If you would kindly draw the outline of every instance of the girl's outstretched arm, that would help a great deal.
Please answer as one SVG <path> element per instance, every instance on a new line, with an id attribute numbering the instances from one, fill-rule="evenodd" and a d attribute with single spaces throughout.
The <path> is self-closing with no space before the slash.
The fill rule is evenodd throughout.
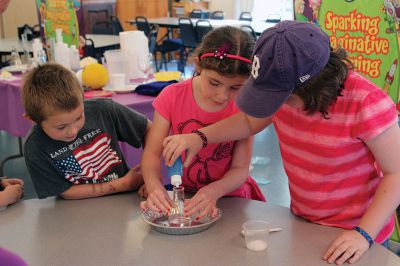
<path id="1" fill-rule="evenodd" d="M 208 143 L 217 143 L 246 138 L 259 132 L 271 123 L 271 117 L 263 118 L 257 118 L 249 116 L 241 112 L 239 113 L 199 130 L 206 136 Z M 192 134 L 186 134 L 170 136 L 165 139 L 163 143 L 164 147 L 163 155 L 166 165 L 172 165 L 180 154 L 186 151 L 186 158 L 184 164 L 186 168 L 194 157 L 203 146 L 203 141 L 198 134 L 190 133 Z"/>

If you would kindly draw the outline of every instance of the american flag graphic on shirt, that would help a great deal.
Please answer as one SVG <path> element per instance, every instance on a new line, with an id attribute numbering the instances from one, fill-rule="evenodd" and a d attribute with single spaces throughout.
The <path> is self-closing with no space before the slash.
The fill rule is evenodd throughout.
<path id="1" fill-rule="evenodd" d="M 55 160 L 54 162 L 56 166 L 64 175 L 66 179 L 75 184 L 86 183 L 94 183 L 101 182 L 101 180 L 113 166 L 120 164 L 122 162 L 115 151 L 110 146 L 111 138 L 105 133 L 101 133 L 92 140 L 90 144 L 80 146 L 73 150 L 71 155 L 61 160 Z"/>

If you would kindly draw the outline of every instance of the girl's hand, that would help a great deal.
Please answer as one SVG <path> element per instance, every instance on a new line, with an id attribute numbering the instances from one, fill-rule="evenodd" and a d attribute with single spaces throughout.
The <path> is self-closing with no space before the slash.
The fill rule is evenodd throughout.
<path id="1" fill-rule="evenodd" d="M 147 203 L 147 207 L 156 212 L 160 212 L 169 213 L 173 205 L 173 203 L 168 194 L 165 188 L 161 185 L 156 188 L 148 191 Z"/>
<path id="2" fill-rule="evenodd" d="M 141 186 L 140 187 L 138 191 L 138 194 L 143 198 L 147 198 L 148 196 L 147 189 L 145 184 L 144 184 Z"/>
<path id="3" fill-rule="evenodd" d="M 218 208 L 216 207 L 216 203 L 218 199 L 215 194 L 212 188 L 205 186 L 198 191 L 192 198 L 185 203 L 185 216 L 191 216 L 192 214 L 199 213 L 196 217 L 196 221 L 203 217 L 209 214 L 214 218 L 218 213 Z"/>
<path id="4" fill-rule="evenodd" d="M 323 260 L 325 260 L 329 263 L 336 263 L 337 265 L 341 265 L 346 262 L 350 263 L 354 263 L 359 260 L 364 253 L 369 249 L 369 243 L 361 234 L 354 230 L 348 230 L 341 233 L 332 243 L 328 249 L 323 256 Z"/>
<path id="5" fill-rule="evenodd" d="M 166 137 L 163 142 L 164 149 L 163 154 L 164 159 L 167 166 L 172 166 L 175 161 L 182 153 L 186 151 L 186 155 L 185 160 L 183 164 L 184 167 L 188 167 L 190 163 L 196 154 L 200 151 L 203 146 L 203 143 L 201 139 L 198 135 L 191 133 L 193 134 L 186 134 L 174 135 Z"/>

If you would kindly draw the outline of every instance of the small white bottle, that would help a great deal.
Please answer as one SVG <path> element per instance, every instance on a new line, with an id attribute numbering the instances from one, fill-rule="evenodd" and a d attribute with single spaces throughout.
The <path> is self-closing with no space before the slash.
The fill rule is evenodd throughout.
<path id="1" fill-rule="evenodd" d="M 74 71 L 76 71 L 80 69 L 80 61 L 79 52 L 75 45 L 71 45 L 70 50 L 70 59 L 71 69 Z"/>
<path id="2" fill-rule="evenodd" d="M 68 44 L 63 43 L 62 30 L 63 29 L 56 29 L 56 41 L 54 49 L 54 61 L 62 65 L 68 69 L 71 69 L 70 56 L 70 50 L 67 45 Z"/>
<path id="3" fill-rule="evenodd" d="M 38 57 L 39 51 L 41 51 L 43 49 L 41 41 L 39 38 L 34 38 L 32 44 L 33 60 L 34 64 L 38 65 Z"/>
<path id="4" fill-rule="evenodd" d="M 175 187 L 179 187 L 182 183 L 183 168 L 182 164 L 182 160 L 180 156 L 179 156 L 171 167 L 168 167 L 168 175 L 171 179 L 171 184 Z"/>

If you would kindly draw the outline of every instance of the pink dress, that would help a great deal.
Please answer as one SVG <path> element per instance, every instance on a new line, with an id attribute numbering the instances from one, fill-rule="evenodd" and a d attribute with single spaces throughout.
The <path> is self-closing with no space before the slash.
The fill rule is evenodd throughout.
<path id="1" fill-rule="evenodd" d="M 212 124 L 239 112 L 239 110 L 234 101 L 230 101 L 226 107 L 222 110 L 217 112 L 209 112 L 205 111 L 198 106 L 193 95 L 192 78 L 183 82 L 171 85 L 165 88 L 158 96 L 153 103 L 154 108 L 160 115 L 171 123 L 171 128 L 172 134 L 181 134 L 190 133 L 195 129 L 199 129 L 208 125 Z M 230 168 L 235 141 L 214 144 L 210 144 L 199 152 L 188 167 L 184 169 L 184 173 L 182 180 L 186 191 L 190 193 L 195 193 L 201 188 L 214 181 L 221 179 Z M 232 196 L 265 201 L 265 198 L 255 181 L 249 176 L 246 181 L 237 189 L 224 196 Z"/>

